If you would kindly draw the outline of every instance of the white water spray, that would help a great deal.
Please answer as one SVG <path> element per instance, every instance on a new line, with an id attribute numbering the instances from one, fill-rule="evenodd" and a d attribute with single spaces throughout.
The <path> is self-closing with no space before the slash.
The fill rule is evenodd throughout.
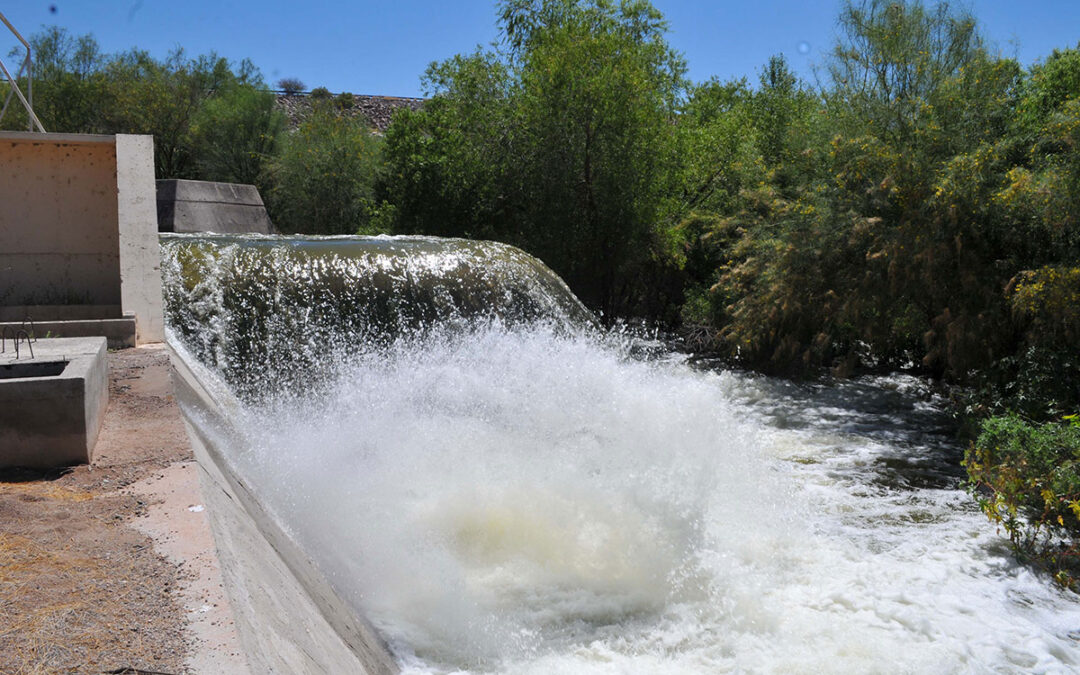
<path id="1" fill-rule="evenodd" d="M 683 364 L 629 360 L 619 348 L 587 339 L 559 337 L 543 329 L 509 331 L 492 328 L 353 360 L 331 390 L 298 408 L 269 406 L 251 414 L 255 450 L 242 460 L 285 522 L 349 599 L 375 622 L 409 672 L 552 672 L 1066 672 L 1077 663 L 1080 611 L 1074 599 L 1015 565 L 986 522 L 954 484 L 911 489 L 882 474 L 903 454 L 915 460 L 939 447 L 910 445 L 896 429 L 890 441 L 858 428 L 882 412 L 837 411 L 844 395 L 831 390 L 792 401 L 771 381 L 692 371 Z M 807 418 L 832 416 L 832 423 L 793 421 L 785 402 Z M 878 397 L 919 401 L 877 388 Z M 876 387 L 867 385 L 853 395 L 874 396 Z M 889 437 L 887 418 L 875 427 Z"/>
<path id="2" fill-rule="evenodd" d="M 932 397 L 915 380 L 896 378 L 814 387 L 694 368 L 675 359 L 647 361 L 631 358 L 625 344 L 547 327 L 480 321 L 467 330 L 428 330 L 375 349 L 343 343 L 321 355 L 330 365 L 328 383 L 306 394 L 291 391 L 250 403 L 240 423 L 250 449 L 232 458 L 243 475 L 346 599 L 378 627 L 406 672 L 617 673 L 831 673 L 1074 672 L 1080 665 L 1080 602 L 1014 561 L 1005 544 L 960 488 L 955 446 Z"/>

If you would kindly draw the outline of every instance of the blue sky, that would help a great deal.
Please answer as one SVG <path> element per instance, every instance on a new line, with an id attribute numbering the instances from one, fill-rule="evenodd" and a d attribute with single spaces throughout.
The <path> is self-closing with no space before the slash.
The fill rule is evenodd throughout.
<path id="1" fill-rule="evenodd" d="M 192 55 L 214 51 L 231 59 L 251 58 L 271 84 L 283 77 L 297 77 L 310 87 L 325 86 L 335 92 L 420 96 L 420 76 L 428 64 L 496 40 L 495 0 L 276 1 L 268 0 L 18 0 L 0 3 L 0 9 L 25 36 L 47 25 L 61 25 L 74 34 L 93 33 L 106 53 L 140 46 L 158 57 L 181 45 Z M 753 79 L 771 54 L 782 53 L 804 78 L 813 79 L 813 64 L 820 64 L 834 39 L 838 0 L 816 2 L 795 0 L 652 0 L 670 22 L 669 41 L 688 58 L 691 79 L 746 77 Z M 969 0 L 968 5 L 982 24 L 983 32 L 1003 55 L 1018 57 L 1025 65 L 1046 56 L 1054 47 L 1075 47 L 1080 39 L 1080 0 Z M 14 40 L 0 40 L 4 56 Z"/>

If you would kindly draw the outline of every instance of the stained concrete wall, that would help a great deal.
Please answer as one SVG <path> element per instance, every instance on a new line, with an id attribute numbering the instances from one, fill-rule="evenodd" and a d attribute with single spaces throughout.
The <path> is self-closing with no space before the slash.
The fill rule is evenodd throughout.
<path id="1" fill-rule="evenodd" d="M 0 135 L 0 269 L 0 306 L 92 305 L 120 307 L 121 289 L 116 187 L 116 146 L 110 136 L 66 136 L 18 133 Z"/>
<path id="2" fill-rule="evenodd" d="M 117 319 L 133 314 L 139 343 L 163 341 L 160 276 L 160 254 L 157 243 L 152 137 L 0 132 L 0 273 L 0 320 L 19 321 L 29 314 L 37 321 L 66 320 L 74 313 L 97 319 Z"/>
<path id="3" fill-rule="evenodd" d="M 157 209 L 159 230 L 163 232 L 187 233 L 200 232 L 225 233 L 248 233 L 271 234 L 274 230 L 261 197 L 256 187 L 252 185 L 175 179 L 157 180 Z"/>

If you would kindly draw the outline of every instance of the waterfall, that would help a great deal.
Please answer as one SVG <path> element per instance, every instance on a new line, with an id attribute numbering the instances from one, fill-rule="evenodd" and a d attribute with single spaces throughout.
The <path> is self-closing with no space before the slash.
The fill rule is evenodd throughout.
<path id="1" fill-rule="evenodd" d="M 962 489 L 958 453 L 941 401 L 917 378 L 870 377 L 841 384 L 798 384 L 692 364 L 679 355 L 642 351 L 630 336 L 602 334 L 560 280 L 535 259 L 503 245 L 418 238 L 168 237 L 163 244 L 170 335 L 245 396 L 237 424 L 248 441 L 233 460 L 291 535 L 304 546 L 341 595 L 380 630 L 405 672 L 622 673 L 799 672 L 1071 672 L 1080 666 L 1080 602 L 1018 563 Z"/>

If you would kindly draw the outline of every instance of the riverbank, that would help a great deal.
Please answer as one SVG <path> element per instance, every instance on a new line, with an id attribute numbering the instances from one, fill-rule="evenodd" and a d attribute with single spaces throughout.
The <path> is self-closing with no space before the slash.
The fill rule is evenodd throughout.
<path id="1" fill-rule="evenodd" d="M 173 398 L 166 350 L 160 344 L 109 353 L 110 400 L 92 464 L 49 473 L 18 471 L 0 472 L 0 651 L 0 673 L 115 672 L 128 668 L 167 673 L 247 673 L 233 624 L 199 490 L 196 467 L 180 413 Z"/>

